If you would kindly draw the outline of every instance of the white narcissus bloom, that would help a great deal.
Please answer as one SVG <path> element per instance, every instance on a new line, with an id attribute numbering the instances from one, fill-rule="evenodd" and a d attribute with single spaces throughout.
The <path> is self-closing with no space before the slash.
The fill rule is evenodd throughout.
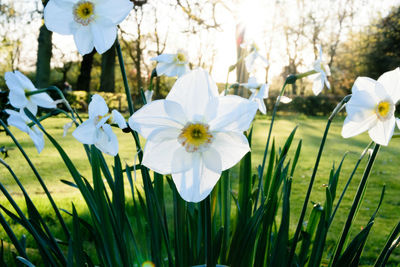
<path id="1" fill-rule="evenodd" d="M 370 137 L 375 143 L 387 146 L 394 132 L 396 121 L 394 116 L 395 106 L 400 98 L 400 69 L 396 68 L 395 70 L 387 72 L 380 76 L 377 81 L 367 77 L 358 77 L 355 82 L 352 88 L 352 95 L 350 100 L 346 105 L 347 116 L 344 122 L 342 132 L 342 136 L 346 138 L 354 136 L 366 131 L 368 131 Z"/>
<path id="2" fill-rule="evenodd" d="M 147 90 L 144 92 L 145 100 L 146 98 L 146 103 L 148 103 L 152 102 L 152 98 L 154 91 L 152 90 Z"/>
<path id="3" fill-rule="evenodd" d="M 117 138 L 111 127 L 107 122 L 113 123 L 117 123 L 120 128 L 126 128 L 126 123 L 119 111 L 113 110 L 111 115 L 107 115 L 109 110 L 105 101 L 99 94 L 94 94 L 89 105 L 89 119 L 82 123 L 72 134 L 78 141 L 84 144 L 93 144 L 101 151 L 112 156 L 116 156 L 118 152 L 118 143 Z"/>
<path id="4" fill-rule="evenodd" d="M 158 62 L 156 67 L 156 71 L 158 76 L 164 75 L 170 77 L 178 76 L 179 77 L 186 73 L 190 70 L 188 66 L 188 59 L 187 55 L 184 51 L 180 50 L 175 54 L 162 54 L 156 57 L 151 58 L 151 60 L 156 61 Z"/>
<path id="5" fill-rule="evenodd" d="M 44 147 L 44 139 L 43 134 L 38 128 L 36 125 L 29 127 L 28 124 L 32 122 L 25 114 L 23 109 L 22 109 L 18 112 L 17 112 L 13 110 L 7 109 L 4 111 L 10 115 L 8 119 L 7 120 L 8 125 L 11 125 L 28 134 L 32 140 L 39 154 L 43 149 Z"/>
<path id="6" fill-rule="evenodd" d="M 44 18 L 46 27 L 50 30 L 65 35 L 73 35 L 75 43 L 80 54 L 84 55 L 90 53 L 95 46 L 97 52 L 101 54 L 107 51 L 115 42 L 117 35 L 117 25 L 125 19 L 133 8 L 133 4 L 128 0 L 50 0 L 47 4 L 44 10 Z"/>
<path id="7" fill-rule="evenodd" d="M 267 59 L 259 53 L 259 49 L 258 46 L 254 43 L 249 44 L 242 44 L 241 47 L 244 48 L 248 47 L 246 48 L 249 50 L 249 54 L 246 56 L 245 60 L 245 64 L 246 68 L 249 73 L 253 73 L 255 72 L 257 68 L 265 68 L 267 67 L 269 63 Z"/>
<path id="8" fill-rule="evenodd" d="M 34 115 L 36 115 L 39 106 L 46 108 L 56 108 L 56 105 L 53 99 L 46 93 L 41 93 L 32 95 L 27 97 L 25 93 L 37 90 L 31 81 L 24 75 L 18 71 L 12 72 L 5 72 L 5 80 L 7 85 L 9 89 L 9 100 L 11 105 L 16 108 L 21 109 L 26 108 Z"/>
<path id="9" fill-rule="evenodd" d="M 250 77 L 247 83 L 241 84 L 241 85 L 250 90 L 252 94 L 249 98 L 249 100 L 254 101 L 258 104 L 258 109 L 259 109 L 261 113 L 266 114 L 266 107 L 264 101 L 264 99 L 268 98 L 269 89 L 269 85 L 264 83 L 265 84 L 259 84 L 256 79 L 255 77 Z"/>
<path id="10" fill-rule="evenodd" d="M 292 102 L 292 99 L 286 96 L 282 95 L 279 100 L 280 102 L 284 104 L 288 104 L 288 103 Z"/>
<path id="11" fill-rule="evenodd" d="M 190 202 L 199 202 L 208 196 L 219 179 L 222 171 L 231 168 L 249 151 L 249 144 L 243 132 L 248 129 L 257 110 L 257 104 L 253 102 L 238 96 L 219 96 L 217 86 L 205 70 L 196 69 L 178 79 L 165 100 L 156 100 L 144 106 L 131 116 L 129 120 L 129 126 L 147 139 L 142 164 L 155 171 L 162 174 L 171 174 L 177 189 L 183 199 Z"/>
<path id="12" fill-rule="evenodd" d="M 329 66 L 326 63 L 323 58 L 322 49 L 321 45 L 317 46 L 319 53 L 319 57 L 313 64 L 313 69 L 318 73 L 309 76 L 313 81 L 313 86 L 312 90 L 315 95 L 321 94 L 320 93 L 324 87 L 325 84 L 328 89 L 330 89 L 330 84 L 327 78 L 327 76 L 331 75 Z"/>

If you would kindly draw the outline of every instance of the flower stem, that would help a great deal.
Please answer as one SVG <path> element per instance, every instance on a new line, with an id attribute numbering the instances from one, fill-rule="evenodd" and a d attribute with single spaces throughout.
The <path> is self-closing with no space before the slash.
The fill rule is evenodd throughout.
<path id="1" fill-rule="evenodd" d="M 309 185 L 303 205 L 302 209 L 296 230 L 293 238 L 292 245 L 288 259 L 288 266 L 292 266 L 292 261 L 295 253 L 297 242 L 300 234 L 304 219 L 307 207 L 316 175 L 322 153 L 330 126 L 333 119 L 350 99 L 351 95 L 348 95 L 342 99 L 342 100 L 335 108 L 328 120 L 323 137 L 322 138 L 320 146 L 312 174 Z"/>
<path id="2" fill-rule="evenodd" d="M 205 246 L 206 266 L 209 267 L 215 267 L 215 263 L 213 261 L 212 233 L 211 220 L 211 212 L 210 199 L 210 195 L 206 197 L 206 198 L 202 203 L 204 208 L 205 236 Z"/>
<path id="3" fill-rule="evenodd" d="M 125 91 L 128 103 L 128 108 L 131 116 L 134 112 L 134 109 L 131 96 L 130 89 L 129 87 L 123 59 L 121 47 L 119 41 L 117 37 L 115 45 L 118 57 L 121 73 L 123 80 Z"/>
<path id="4" fill-rule="evenodd" d="M 380 148 L 380 144 L 375 144 L 375 146 L 366 168 L 364 172 L 363 176 L 361 180 L 355 197 L 348 216 L 340 239 L 336 249 L 334 257 L 332 262 L 332 266 L 335 266 L 336 262 L 338 261 L 345 242 L 353 220 L 361 198 L 365 189 L 366 183 L 370 173 L 378 152 Z"/>

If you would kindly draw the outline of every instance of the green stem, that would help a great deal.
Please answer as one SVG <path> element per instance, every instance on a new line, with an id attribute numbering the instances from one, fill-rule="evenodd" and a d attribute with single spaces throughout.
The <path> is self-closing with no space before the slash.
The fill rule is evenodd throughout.
<path id="1" fill-rule="evenodd" d="M 299 220 L 297 226 L 293 239 L 292 246 L 289 254 L 288 261 L 288 265 L 286 265 L 290 267 L 292 265 L 292 261 L 294 256 L 298 239 L 300 234 L 304 219 L 307 207 L 315 179 L 319 164 L 322 154 L 331 123 L 333 119 L 350 99 L 351 95 L 348 95 L 342 99 L 342 100 L 335 108 L 328 120 L 323 137 L 322 138 L 318 153 L 309 185 L 303 205 Z"/>
<path id="2" fill-rule="evenodd" d="M 119 41 L 117 37 L 115 45 L 118 57 L 120 68 L 123 80 L 125 91 L 128 103 L 128 108 L 131 116 L 134 112 L 134 109 L 132 101 L 132 99 L 129 86 L 125 69 L 124 64 L 121 47 Z"/>
<path id="3" fill-rule="evenodd" d="M 317 71 L 313 70 L 303 73 L 295 75 L 296 77 L 296 79 L 301 79 L 310 75 L 317 73 Z"/>
<path id="4" fill-rule="evenodd" d="M 206 266 L 209 267 L 215 267 L 215 263 L 213 261 L 213 248 L 212 246 L 213 242 L 212 237 L 211 216 L 210 195 L 203 201 L 204 210 L 205 226 L 205 242 Z"/>
<path id="5" fill-rule="evenodd" d="M 335 254 L 332 262 L 332 266 L 336 266 L 335 265 L 339 259 L 341 253 L 349 231 L 360 200 L 363 193 L 365 189 L 366 183 L 377 155 L 378 152 L 380 148 L 380 144 L 375 144 L 375 146 L 366 168 L 364 172 L 363 176 L 361 180 L 355 197 L 345 224 L 341 237 L 337 246 Z"/>
<path id="6" fill-rule="evenodd" d="M 65 235 L 68 240 L 70 236 L 70 234 L 66 225 L 60 213 L 58 208 L 53 199 L 46 185 L 33 164 L 19 143 L 10 131 L 5 123 L 0 119 L 0 123 L 3 127 L 8 135 L 9 135 L 24 157 L 32 170 L 37 178 L 37 179 L 42 187 L 52 206 L 61 225 Z"/>

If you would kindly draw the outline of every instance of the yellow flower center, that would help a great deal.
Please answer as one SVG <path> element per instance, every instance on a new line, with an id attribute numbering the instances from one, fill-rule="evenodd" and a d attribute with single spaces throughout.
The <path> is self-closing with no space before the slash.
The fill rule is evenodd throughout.
<path id="1" fill-rule="evenodd" d="M 181 53 L 177 53 L 177 56 L 176 57 L 179 62 L 185 62 L 186 61 L 186 57 L 185 54 Z"/>
<path id="2" fill-rule="evenodd" d="M 381 120 L 385 120 L 393 115 L 395 107 L 394 106 L 390 101 L 382 101 L 380 102 L 379 102 L 376 108 L 376 113 L 379 119 Z"/>
<path id="3" fill-rule="evenodd" d="M 74 20 L 78 23 L 79 23 L 85 26 L 89 25 L 90 22 L 93 21 L 94 17 L 94 5 L 92 2 L 88 1 L 80 1 L 74 5 L 73 10 Z"/>
<path id="4" fill-rule="evenodd" d="M 182 130 L 178 138 L 178 142 L 181 143 L 187 152 L 194 152 L 198 151 L 200 152 L 206 150 L 212 141 L 213 137 L 209 130 L 209 126 L 207 124 L 197 123 L 191 124 L 193 123 L 188 123 Z"/>

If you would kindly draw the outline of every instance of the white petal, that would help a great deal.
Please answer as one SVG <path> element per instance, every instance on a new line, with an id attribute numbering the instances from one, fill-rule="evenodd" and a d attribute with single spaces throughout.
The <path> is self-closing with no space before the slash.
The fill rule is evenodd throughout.
<path id="1" fill-rule="evenodd" d="M 161 55 L 151 58 L 152 61 L 155 61 L 165 63 L 172 63 L 174 60 L 176 56 L 175 54 L 161 54 Z"/>
<path id="2" fill-rule="evenodd" d="M 170 63 L 159 62 L 156 67 L 156 71 L 158 76 L 164 75 L 169 77 L 173 77 L 177 76 L 177 67 L 178 67 L 174 62 Z"/>
<path id="3" fill-rule="evenodd" d="M 180 195 L 185 201 L 192 202 L 198 202 L 202 200 L 208 196 L 219 179 L 221 174 L 221 173 L 215 172 L 207 168 L 202 159 L 199 153 L 194 153 L 193 167 L 187 171 L 179 173 L 173 173 L 172 176 L 173 180 Z"/>
<path id="4" fill-rule="evenodd" d="M 29 128 L 26 123 L 26 122 L 22 116 L 18 112 L 11 110 L 7 109 L 4 111 L 10 115 L 7 120 L 8 125 L 11 125 L 17 128 L 22 131 L 27 133 L 29 132 Z"/>
<path id="5" fill-rule="evenodd" d="M 84 144 L 93 144 L 96 142 L 97 138 L 97 130 L 94 119 L 88 119 L 76 128 L 72 134 L 78 141 Z"/>
<path id="6" fill-rule="evenodd" d="M 36 115 L 38 110 L 38 106 L 34 103 L 32 101 L 28 101 L 26 106 L 25 107 L 34 115 Z M 21 111 L 23 110 L 22 108 Z"/>
<path id="7" fill-rule="evenodd" d="M 105 101 L 100 95 L 96 94 L 94 94 L 91 99 L 91 101 L 88 108 L 89 118 L 95 118 L 98 116 L 105 116 L 108 112 L 109 110 L 107 105 Z"/>
<path id="8" fill-rule="evenodd" d="M 4 77 L 8 88 L 9 88 L 9 99 L 12 106 L 16 108 L 22 108 L 27 105 L 28 100 L 27 99 L 25 95 L 24 87 L 22 86 L 21 82 L 18 78 L 17 75 L 12 72 L 6 72 Z"/>
<path id="9" fill-rule="evenodd" d="M 176 74 L 179 78 L 180 77 L 189 72 L 190 70 L 190 69 L 187 64 L 183 64 L 185 65 L 181 65 L 176 68 Z"/>
<path id="10" fill-rule="evenodd" d="M 263 99 L 268 98 L 269 89 L 269 85 L 264 83 L 261 87 L 256 97 L 262 100 Z"/>
<path id="11" fill-rule="evenodd" d="M 192 71 L 191 71 L 179 78 L 177 80 L 170 92 L 167 96 L 167 100 L 175 101 L 181 105 L 189 121 L 195 121 L 199 116 L 203 116 L 205 114 L 208 102 L 217 97 L 218 97 L 218 89 L 216 84 L 205 70 L 201 69 L 197 69 Z"/>
<path id="12" fill-rule="evenodd" d="M 368 77 L 358 77 L 355 81 L 352 88 L 352 92 L 353 94 L 357 91 L 363 91 L 363 90 L 367 91 L 372 94 L 375 90 L 375 89 L 377 82 L 375 80 Z"/>
<path id="13" fill-rule="evenodd" d="M 144 150 L 143 165 L 159 173 L 164 174 L 169 174 L 173 172 L 177 172 L 182 171 L 187 169 L 187 161 L 189 161 L 189 167 L 191 164 L 191 154 L 186 152 L 178 141 L 178 137 L 180 133 L 179 129 L 170 128 L 166 128 L 155 131 L 149 136 Z M 177 159 L 174 158 L 177 156 Z"/>
<path id="14" fill-rule="evenodd" d="M 216 104 L 210 103 L 210 105 L 216 105 L 217 109 L 215 114 L 215 118 L 209 122 L 210 127 L 210 131 L 235 131 L 242 132 L 248 129 L 255 115 L 258 108 L 258 104 L 238 96 L 231 95 L 223 97 L 219 97 L 216 101 Z"/>
<path id="15" fill-rule="evenodd" d="M 255 70 L 255 62 L 257 58 L 257 56 L 256 52 L 251 52 L 247 57 L 246 55 L 245 61 L 245 65 L 248 72 L 251 73 Z"/>
<path id="16" fill-rule="evenodd" d="M 22 87 L 25 89 L 30 90 L 28 91 L 36 90 L 35 86 L 33 84 L 29 78 L 28 78 L 20 72 L 16 70 L 15 72 L 14 70 L 15 75 L 19 81 Z"/>
<path id="17" fill-rule="evenodd" d="M 377 81 L 381 84 L 382 84 L 388 94 L 392 99 L 394 103 L 398 103 L 397 102 L 400 98 L 400 69 L 396 67 L 396 69 L 386 72 L 379 77 Z"/>
<path id="18" fill-rule="evenodd" d="M 400 119 L 398 118 L 396 118 L 397 127 L 400 129 Z"/>
<path id="19" fill-rule="evenodd" d="M 70 26 L 74 21 L 73 14 L 73 2 L 64 1 L 50 0 L 46 5 L 44 12 L 44 19 L 47 29 L 51 31 L 58 32 L 56 33 L 67 35 L 72 34 L 72 30 Z"/>
<path id="20" fill-rule="evenodd" d="M 115 41 L 117 36 L 117 27 L 108 19 L 104 18 L 103 18 L 96 19 L 95 23 L 91 23 L 91 30 L 93 37 L 93 43 L 96 50 L 99 54 L 102 54 L 111 48 Z"/>
<path id="21" fill-rule="evenodd" d="M 250 149 L 247 138 L 241 133 L 229 132 L 219 132 L 214 135 L 213 144 L 210 146 L 218 152 L 222 161 L 222 171 L 230 168 L 237 164 L 246 153 L 250 151 Z"/>
<path id="22" fill-rule="evenodd" d="M 53 99 L 46 93 L 39 93 L 41 94 L 37 94 L 30 96 L 30 100 L 37 105 L 44 108 L 56 108 L 56 104 L 55 104 Z"/>
<path id="23" fill-rule="evenodd" d="M 265 115 L 266 113 L 266 107 L 263 99 L 257 98 L 256 97 L 256 101 L 258 104 L 258 109 L 259 109 L 261 113 Z"/>
<path id="24" fill-rule="evenodd" d="M 69 129 L 72 127 L 73 123 L 74 122 L 70 122 L 65 124 L 64 123 L 63 130 L 63 137 L 66 137 Z"/>
<path id="25" fill-rule="evenodd" d="M 349 119 L 359 122 L 366 120 L 369 117 L 375 114 L 375 111 L 376 103 L 374 99 L 375 97 L 369 92 L 365 90 L 361 91 L 356 90 L 353 94 L 350 100 L 346 105 L 346 109 Z"/>
<path id="26" fill-rule="evenodd" d="M 29 133 L 28 133 L 30 137 L 34 143 L 35 146 L 39 154 L 43 149 L 44 147 L 44 137 L 42 132 L 38 129 L 36 125 L 35 125 L 29 129 Z"/>
<path id="27" fill-rule="evenodd" d="M 345 118 L 344 124 L 342 129 L 342 133 L 341 133 L 344 138 L 347 138 L 355 136 L 363 132 L 368 130 L 372 127 L 377 123 L 378 119 L 375 114 L 373 114 L 368 117 L 367 117 L 363 120 L 359 121 L 353 120 L 349 116 Z"/>
<path id="28" fill-rule="evenodd" d="M 202 153 L 202 159 L 206 167 L 214 172 L 219 173 L 223 172 L 222 171 L 222 161 L 221 156 L 217 150 L 212 147 L 211 147 Z"/>
<path id="29" fill-rule="evenodd" d="M 124 129 L 128 127 L 126 122 L 124 118 L 121 113 L 114 109 L 113 111 L 112 109 L 112 122 L 117 124 L 120 129 Z"/>
<path id="30" fill-rule="evenodd" d="M 288 104 L 288 103 L 292 102 L 292 99 L 286 96 L 282 95 L 280 98 L 280 102 L 284 104 Z"/>
<path id="31" fill-rule="evenodd" d="M 89 53 L 92 52 L 92 51 L 94 47 L 93 38 L 90 26 L 78 26 L 75 31 L 74 34 L 74 40 L 78 50 L 81 55 L 84 55 Z"/>
<path id="32" fill-rule="evenodd" d="M 121 23 L 128 15 L 132 9 L 133 8 L 133 4 L 131 1 L 127 0 L 110 0 L 108 1 L 103 1 L 96 5 L 96 15 L 110 19 L 113 23 L 115 25 L 117 25 Z"/>
<path id="33" fill-rule="evenodd" d="M 321 92 L 324 86 L 324 81 L 321 74 L 319 73 L 318 72 L 315 76 L 315 78 L 313 84 L 313 88 L 312 88 L 314 95 L 319 95 Z"/>
<path id="34" fill-rule="evenodd" d="M 156 100 L 144 106 L 136 112 L 130 117 L 128 121 L 130 128 L 140 133 L 143 137 L 147 138 L 155 130 L 161 128 L 170 127 L 179 129 L 183 128 L 187 121 L 184 113 L 181 106 L 177 103 L 172 101 L 164 100 Z"/>
<path id="35" fill-rule="evenodd" d="M 395 126 L 395 118 L 394 116 L 389 119 L 384 121 L 378 120 L 377 122 L 368 132 L 370 137 L 374 142 L 382 145 L 387 146 L 390 140 L 393 135 Z"/>
<path id="36" fill-rule="evenodd" d="M 112 156 L 116 156 L 118 153 L 118 142 L 117 138 L 115 134 L 112 130 L 110 125 L 106 124 L 104 124 L 97 132 L 97 140 L 95 144 L 96 147 L 102 152 Z"/>

